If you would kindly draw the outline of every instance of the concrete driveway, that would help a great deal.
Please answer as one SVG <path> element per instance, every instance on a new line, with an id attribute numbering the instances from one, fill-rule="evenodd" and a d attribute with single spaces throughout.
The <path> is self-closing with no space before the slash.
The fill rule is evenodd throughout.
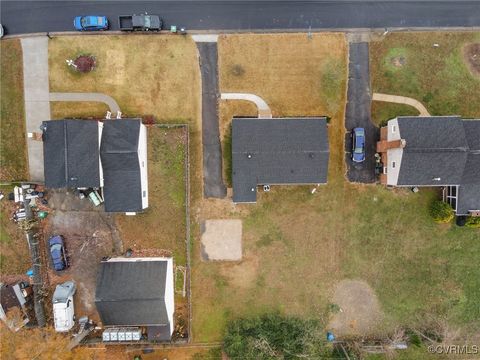
<path id="1" fill-rule="evenodd" d="M 375 182 L 375 160 L 374 156 L 376 148 L 376 142 L 379 136 L 379 130 L 371 121 L 371 98 L 369 64 L 369 47 L 367 42 L 349 44 L 349 73 L 347 99 L 346 114 L 346 125 L 347 132 L 345 142 L 345 148 L 346 154 L 345 159 L 347 166 L 347 174 L 348 180 L 352 182 L 369 183 Z M 352 141 L 350 131 L 356 127 L 361 127 L 365 128 L 366 145 L 366 160 L 362 163 L 354 163 L 351 159 L 351 153 Z"/>

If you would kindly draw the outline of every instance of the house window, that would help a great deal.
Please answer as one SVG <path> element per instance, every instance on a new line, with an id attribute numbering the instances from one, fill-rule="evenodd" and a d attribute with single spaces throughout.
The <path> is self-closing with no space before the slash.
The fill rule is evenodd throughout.
<path id="1" fill-rule="evenodd" d="M 146 191 L 143 191 L 143 197 L 146 197 Z"/>
<path id="2" fill-rule="evenodd" d="M 392 133 L 396 133 L 396 125 L 392 125 Z"/>
<path id="3" fill-rule="evenodd" d="M 396 162 L 394 161 L 392 161 L 392 168 L 395 168 L 396 166 Z"/>

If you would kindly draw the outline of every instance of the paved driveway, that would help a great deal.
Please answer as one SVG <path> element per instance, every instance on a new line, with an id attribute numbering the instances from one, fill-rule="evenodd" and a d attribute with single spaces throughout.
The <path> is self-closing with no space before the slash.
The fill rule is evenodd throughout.
<path id="1" fill-rule="evenodd" d="M 217 60 L 218 54 L 216 42 L 198 42 L 197 45 L 200 55 L 200 65 L 202 80 L 202 132 L 203 154 L 203 167 L 204 193 L 205 197 L 225 198 L 226 194 L 226 188 L 223 182 L 222 173 L 222 158 L 219 129 L 218 108 L 218 69 Z"/>
<path id="2" fill-rule="evenodd" d="M 375 182 L 375 160 L 374 156 L 376 148 L 376 142 L 379 136 L 379 130 L 371 121 L 371 96 L 370 85 L 369 62 L 369 49 L 367 41 L 358 43 L 351 43 L 349 46 L 349 72 L 346 115 L 346 124 L 347 132 L 345 141 L 346 151 L 347 174 L 348 180 L 352 182 L 371 183 Z M 366 160 L 362 163 L 353 163 L 350 157 L 352 143 L 350 130 L 356 127 L 361 127 L 365 128 L 366 138 Z"/>

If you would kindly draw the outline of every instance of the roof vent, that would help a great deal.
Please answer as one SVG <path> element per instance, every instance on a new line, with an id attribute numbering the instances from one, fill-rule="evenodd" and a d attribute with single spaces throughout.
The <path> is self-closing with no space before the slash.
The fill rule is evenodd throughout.
<path id="1" fill-rule="evenodd" d="M 435 181 L 439 181 L 442 179 L 440 177 L 436 177 L 431 180 Z"/>
<path id="2" fill-rule="evenodd" d="M 313 159 L 314 157 L 314 153 L 309 153 L 308 157 L 309 155 L 309 158 Z"/>
<path id="3" fill-rule="evenodd" d="M 252 158 L 252 154 L 248 153 L 250 154 L 247 154 L 247 158 L 250 159 Z"/>
<path id="4" fill-rule="evenodd" d="M 251 191 L 254 192 L 255 190 L 254 186 L 253 188 L 252 186 Z"/>

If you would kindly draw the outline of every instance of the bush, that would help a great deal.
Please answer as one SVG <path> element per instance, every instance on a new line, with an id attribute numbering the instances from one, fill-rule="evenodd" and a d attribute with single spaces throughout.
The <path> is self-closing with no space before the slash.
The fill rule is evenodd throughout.
<path id="1" fill-rule="evenodd" d="M 431 204 L 430 209 L 430 214 L 434 220 L 435 221 L 439 223 L 447 223 L 451 221 L 454 217 L 454 212 L 451 206 L 447 203 L 439 200 L 436 200 Z"/>
<path id="2" fill-rule="evenodd" d="M 467 219 L 465 226 L 473 228 L 480 228 L 480 217 L 476 216 L 478 217 L 469 216 Z"/>
<path id="3" fill-rule="evenodd" d="M 275 358 L 286 359 L 311 358 L 328 358 L 325 335 L 316 321 L 306 320 L 293 317 L 284 317 L 277 313 L 264 315 L 259 317 L 238 319 L 232 322 L 228 325 L 226 334 L 224 340 L 224 349 L 229 358 L 234 359 L 271 359 Z"/>

